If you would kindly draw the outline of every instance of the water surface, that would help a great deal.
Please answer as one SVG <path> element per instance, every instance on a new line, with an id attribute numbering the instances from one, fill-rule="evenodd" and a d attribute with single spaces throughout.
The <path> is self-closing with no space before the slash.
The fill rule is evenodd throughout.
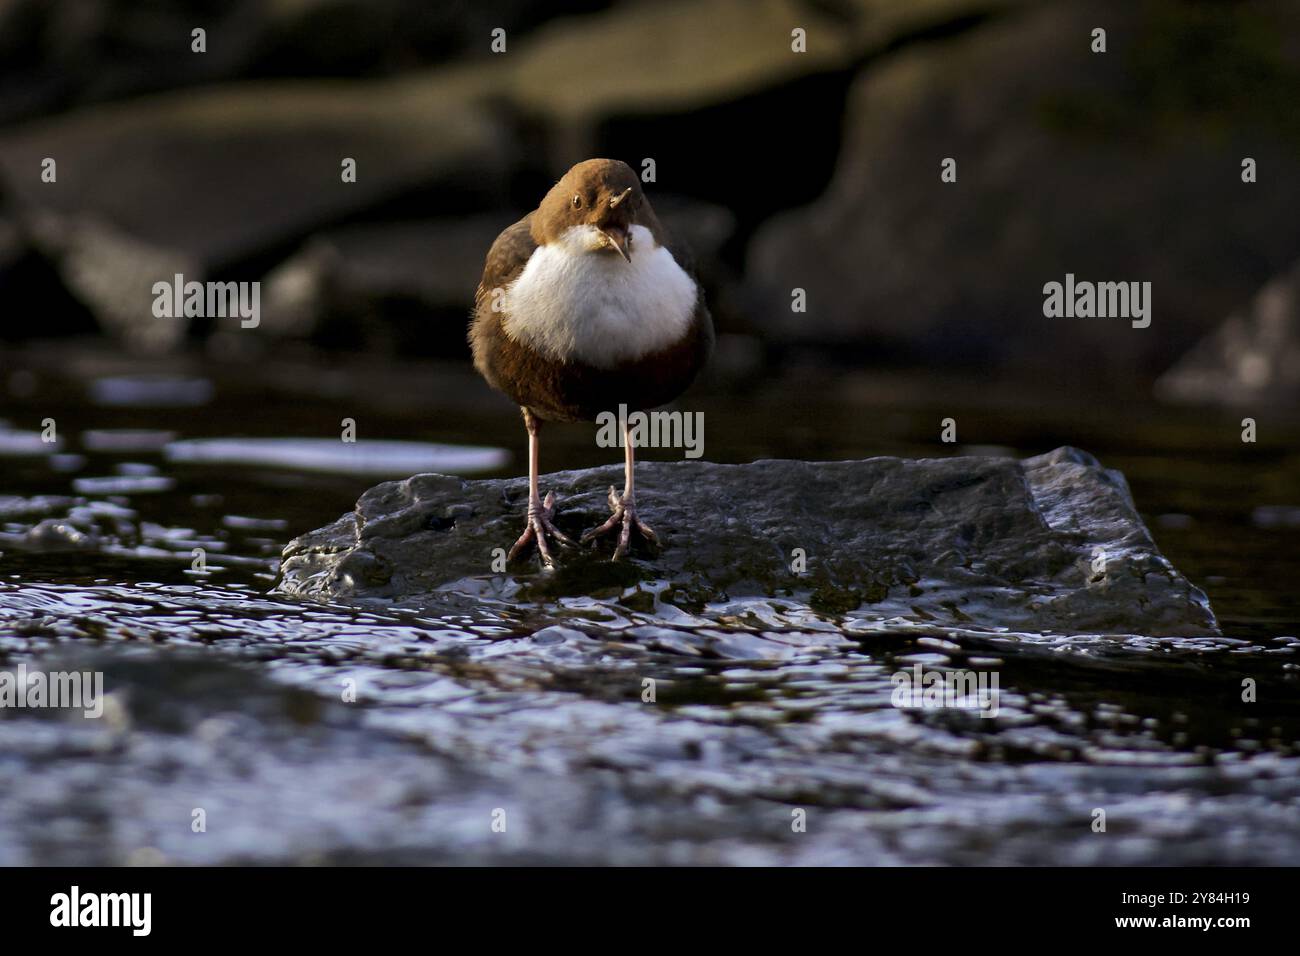
<path id="1" fill-rule="evenodd" d="M 202 364 L 182 370 L 172 404 L 161 381 L 92 356 L 53 362 L 39 358 L 0 411 L 13 431 L 38 433 L 46 416 L 59 423 L 57 449 L 17 436 L 0 445 L 0 668 L 101 669 L 109 701 L 99 721 L 66 712 L 0 710 L 0 863 L 313 862 L 1251 864 L 1300 863 L 1300 640 L 1296 637 L 1300 472 L 1293 432 L 1279 427 L 1257 447 L 1241 446 L 1231 415 L 1144 408 L 1122 420 L 1109 408 L 962 398 L 964 447 L 944 448 L 934 440 L 949 396 L 855 378 L 798 377 L 704 395 L 709 460 L 974 453 L 1034 454 L 1071 442 L 1124 470 L 1158 544 L 1182 572 L 1210 594 L 1224 638 L 1010 634 L 984 628 L 901 628 L 765 599 L 719 602 L 692 613 L 617 591 L 537 606 L 453 597 L 423 609 L 323 605 L 272 595 L 277 555 L 288 538 L 336 519 L 377 476 L 265 463 L 184 460 L 165 448 L 191 439 L 332 438 L 349 416 L 364 438 L 500 447 L 514 457 L 487 474 L 519 471 L 523 433 L 510 407 L 465 398 L 474 381 L 453 368 L 353 369 L 347 377 L 271 365 L 256 377 Z M 920 665 L 923 671 L 961 669 L 998 677 L 998 713 L 894 707 L 892 676 Z M 550 428 L 542 450 L 553 469 L 605 462 L 589 428 Z M 29 530 L 71 512 L 99 533 L 52 531 L 33 546 Z M 1256 702 L 1241 701 L 1244 680 L 1255 682 Z"/>

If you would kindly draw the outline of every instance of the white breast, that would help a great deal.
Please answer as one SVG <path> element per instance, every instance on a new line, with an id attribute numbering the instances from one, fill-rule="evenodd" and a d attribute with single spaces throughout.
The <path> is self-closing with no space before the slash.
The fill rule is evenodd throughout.
<path id="1" fill-rule="evenodd" d="M 696 284 L 644 226 L 633 226 L 630 263 L 611 250 L 592 252 L 600 237 L 595 227 L 579 226 L 569 229 L 560 240 L 537 248 L 516 280 L 505 290 L 503 327 L 507 336 L 558 361 L 576 360 L 604 369 L 655 352 L 680 340 L 689 329 L 697 299 Z"/>

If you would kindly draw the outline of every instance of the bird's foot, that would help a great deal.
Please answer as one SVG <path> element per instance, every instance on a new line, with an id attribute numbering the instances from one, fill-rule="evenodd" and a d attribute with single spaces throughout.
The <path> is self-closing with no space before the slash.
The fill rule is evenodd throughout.
<path id="1" fill-rule="evenodd" d="M 578 546 L 576 542 L 557 528 L 553 522 L 555 503 L 554 493 L 550 491 L 540 505 L 530 503 L 527 515 L 525 530 L 517 540 L 507 555 L 507 562 L 512 561 L 527 548 L 530 543 L 535 542 L 543 565 L 546 569 L 553 569 L 555 565 L 553 556 L 547 541 L 548 534 L 562 546 L 573 548 Z"/>
<path id="2" fill-rule="evenodd" d="M 629 549 L 632 529 L 634 528 L 651 544 L 658 547 L 660 542 L 654 531 L 637 517 L 634 501 L 631 496 L 620 497 L 611 486 L 608 498 L 612 514 L 603 524 L 586 532 L 580 540 L 585 544 L 593 541 L 597 538 L 618 528 L 618 540 L 612 559 L 618 561 L 626 555 Z"/>

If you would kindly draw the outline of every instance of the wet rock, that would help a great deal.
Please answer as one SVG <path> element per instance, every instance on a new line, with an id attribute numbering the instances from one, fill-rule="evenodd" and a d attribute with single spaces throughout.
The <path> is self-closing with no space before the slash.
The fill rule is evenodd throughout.
<path id="1" fill-rule="evenodd" d="M 1289 269 L 1266 284 L 1245 309 L 1233 313 L 1225 322 L 1183 357 L 1155 384 L 1158 396 L 1176 402 L 1233 405 L 1268 403 L 1296 405 L 1300 398 L 1300 260 Z"/>
<path id="2" fill-rule="evenodd" d="M 279 592 L 335 600 L 382 599 L 417 604 L 448 592 L 475 594 L 494 581 L 517 600 L 552 599 L 635 587 L 685 611 L 715 601 L 746 595 L 791 596 L 825 613 L 916 624 L 1068 633 L 1217 634 L 1208 600 L 1161 556 L 1137 514 L 1122 475 L 1074 448 L 1022 460 L 971 457 L 925 460 L 882 458 L 842 462 L 762 461 L 744 465 L 644 462 L 639 467 L 639 496 L 644 516 L 665 542 L 659 554 L 641 547 L 630 564 L 612 565 L 605 554 L 562 552 L 563 567 L 555 574 L 537 573 L 536 558 L 521 559 L 510 575 L 494 574 L 493 565 L 518 535 L 526 498 L 526 479 L 471 481 L 431 474 L 378 485 L 361 497 L 354 512 L 291 542 L 284 550 Z M 549 474 L 542 482 L 559 500 L 557 524 L 574 535 L 605 518 L 607 489 L 621 480 L 620 467 Z M 801 574 L 792 569 L 801 556 L 807 561 Z"/>
<path id="3" fill-rule="evenodd" d="M 32 550 L 50 552 L 79 550 L 93 551 L 98 549 L 101 543 L 99 536 L 93 528 L 87 528 L 62 519 L 48 518 L 37 523 L 26 534 L 24 545 Z"/>
<path id="4" fill-rule="evenodd" d="M 119 466 L 117 475 L 75 480 L 74 487 L 82 496 L 107 495 L 114 500 L 97 500 L 89 497 L 43 496 L 28 498 L 0 495 L 0 550 L 37 555 L 68 553 L 94 554 L 120 561 L 142 561 L 154 566 L 192 567 L 193 549 L 200 546 L 213 555 L 212 568 L 233 563 L 266 566 L 266 561 L 221 553 L 226 551 L 229 543 L 211 535 L 196 534 L 192 529 L 167 527 L 141 520 L 137 511 L 123 503 L 120 496 L 148 494 L 166 490 L 174 483 L 172 478 L 144 473 L 143 466 L 126 463 Z"/>
<path id="5" fill-rule="evenodd" d="M 787 342 L 831 343 L 888 349 L 912 360 L 978 363 L 996 360 L 1068 375 L 1058 358 L 1076 351 L 1105 356 L 1108 373 L 1126 380 L 1154 376 L 1300 251 L 1295 231 L 1277 209 L 1300 205 L 1300 179 L 1280 172 L 1291 168 L 1299 123 L 1281 104 L 1300 90 L 1300 58 L 1270 38 L 1295 35 L 1295 6 L 1242 9 L 1203 4 L 1070 2 L 1044 5 L 986 22 L 947 40 L 910 46 L 866 66 L 848 95 L 843 150 L 825 196 L 806 207 L 775 218 L 759 230 L 748 251 L 746 268 L 753 281 L 755 318 L 771 337 Z M 1154 303 L 1151 328 L 1135 329 L 1124 318 L 1044 318 L 1042 286 L 1069 273 L 1090 281 L 1150 281 Z M 1243 154 L 1279 173 L 1256 186 L 1241 182 Z M 1108 27 L 1108 53 L 1090 52 L 1091 29 Z M 808 313 L 791 312 L 793 288 L 806 290 Z M 941 162 L 955 158 L 957 182 L 941 182 Z M 1237 77 L 1233 83 L 1204 83 L 1206 75 Z M 1089 362 L 1078 371 L 1095 379 L 1099 363 Z"/>

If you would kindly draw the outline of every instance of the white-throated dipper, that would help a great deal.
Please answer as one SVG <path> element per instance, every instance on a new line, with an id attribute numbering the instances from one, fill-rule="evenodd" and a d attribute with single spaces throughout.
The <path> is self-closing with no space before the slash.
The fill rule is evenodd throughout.
<path id="1" fill-rule="evenodd" d="M 520 406 L 529 437 L 529 497 L 525 530 L 507 556 L 511 561 L 534 540 L 544 566 L 555 565 L 547 537 L 572 548 L 576 543 L 554 526 L 554 493 L 539 497 L 539 428 L 543 421 L 589 421 L 624 404 L 629 412 L 661 406 L 682 393 L 708 359 L 714 340 L 712 322 L 685 248 L 661 227 L 632 168 L 619 160 L 593 159 L 574 165 L 544 197 L 537 209 L 503 231 L 489 249 L 468 335 L 477 371 Z M 625 484 L 621 497 L 610 487 L 611 518 L 582 536 L 583 543 L 618 529 L 615 561 L 627 554 L 633 528 L 654 545 L 657 536 L 637 515 L 634 488 L 634 448 L 628 428 L 624 430 Z"/>

